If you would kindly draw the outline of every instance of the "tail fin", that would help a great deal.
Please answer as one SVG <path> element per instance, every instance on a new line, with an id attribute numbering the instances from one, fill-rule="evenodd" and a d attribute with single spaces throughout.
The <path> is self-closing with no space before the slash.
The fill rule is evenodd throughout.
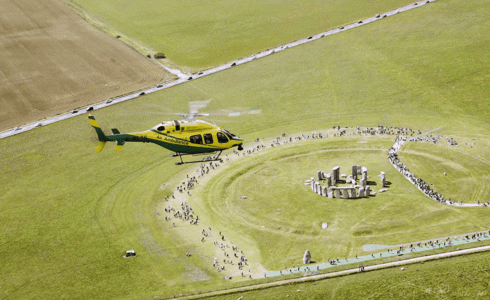
<path id="1" fill-rule="evenodd" d="M 103 149 L 105 145 L 105 144 L 108 140 L 106 136 L 100 127 L 95 119 L 92 115 L 89 115 L 89 119 L 90 123 L 94 129 L 95 129 L 98 136 L 99 144 L 95 151 L 97 152 L 101 152 Z"/>
<path id="2" fill-rule="evenodd" d="M 125 143 L 125 141 L 123 140 L 116 140 L 116 147 L 115 151 L 121 151 L 122 148 Z"/>

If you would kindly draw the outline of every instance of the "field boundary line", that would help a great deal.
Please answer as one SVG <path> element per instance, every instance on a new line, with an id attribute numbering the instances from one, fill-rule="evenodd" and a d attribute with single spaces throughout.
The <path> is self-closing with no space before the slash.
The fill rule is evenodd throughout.
<path id="1" fill-rule="evenodd" d="M 340 271 L 324 274 L 278 281 L 237 288 L 200 294 L 196 295 L 185 296 L 169 299 L 196 299 L 208 297 L 217 296 L 264 289 L 280 286 L 291 284 L 309 282 L 350 275 L 369 272 L 398 266 L 402 266 L 417 263 L 458 256 L 483 252 L 490 251 L 490 246 L 483 246 L 481 247 L 466 249 L 420 257 L 377 265 L 364 267 L 364 272 L 359 271 L 359 268 Z"/>
<path id="2" fill-rule="evenodd" d="M 296 41 L 267 50 L 214 68 L 192 74 L 185 74 L 177 70 L 165 67 L 160 63 L 166 70 L 178 77 L 178 79 L 167 83 L 157 85 L 153 87 L 141 90 L 125 95 L 108 99 L 102 102 L 91 105 L 31 123 L 0 132 L 0 139 L 6 138 L 15 135 L 83 114 L 115 104 L 133 99 L 168 88 L 215 73 L 268 56 L 275 53 L 329 36 L 372 23 L 373 22 L 416 8 L 423 6 L 438 0 L 425 0 L 412 3 L 403 7 L 384 13 L 378 14 L 373 17 L 368 18 L 343 26 Z M 150 48 L 135 42 L 132 38 L 127 37 L 94 18 L 81 8 L 74 4 L 69 0 L 63 0 L 64 3 L 69 6 L 85 20 L 97 28 L 112 36 L 107 30 L 111 30 L 128 39 L 127 45 L 133 48 L 129 42 L 140 47 L 146 51 L 150 51 L 150 58 L 153 52 Z M 93 23 L 85 18 L 92 19 Z M 107 29 L 104 31 L 102 27 Z M 157 61 L 155 58 L 151 60 Z"/>

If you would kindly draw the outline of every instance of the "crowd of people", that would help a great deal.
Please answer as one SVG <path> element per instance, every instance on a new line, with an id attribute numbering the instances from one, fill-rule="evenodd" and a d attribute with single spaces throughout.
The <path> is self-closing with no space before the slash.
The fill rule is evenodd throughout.
<path id="1" fill-rule="evenodd" d="M 411 173 L 408 167 L 401 162 L 399 158 L 397 153 L 403 144 L 407 142 L 407 138 L 401 137 L 395 137 L 395 144 L 388 151 L 388 158 L 390 162 L 399 172 L 428 197 L 443 204 L 455 205 L 454 201 L 450 199 L 446 199 L 443 195 L 437 192 L 432 189 L 430 184 L 421 179 L 416 177 L 415 174 Z M 408 141 L 422 141 L 438 143 L 438 139 L 442 137 L 442 135 L 434 136 L 428 135 L 425 137 L 417 137 L 408 139 Z M 482 205 L 487 207 L 490 206 L 490 202 L 485 203 L 481 203 L 478 200 L 478 205 Z M 455 143 L 453 139 L 446 138 L 451 143 Z M 458 205 L 462 205 L 463 201 L 458 201 Z M 448 175 L 445 172 L 444 175 Z"/>
<path id="2" fill-rule="evenodd" d="M 442 136 L 440 135 L 435 136 L 429 135 L 422 137 L 413 135 L 422 134 L 421 130 L 417 131 L 408 128 L 396 127 L 387 127 L 381 126 L 369 128 L 356 127 L 352 132 L 348 133 L 346 129 L 336 126 L 337 132 L 331 136 L 339 136 L 359 134 L 360 135 L 397 135 L 394 146 L 388 150 L 388 158 L 391 163 L 396 169 L 430 198 L 440 202 L 452 204 L 450 199 L 446 200 L 442 195 L 432 190 L 429 184 L 420 179 L 415 177 L 403 163 L 399 159 L 397 153 L 403 144 L 408 141 L 421 141 L 437 143 Z M 238 246 L 231 244 L 231 249 L 224 236 L 220 233 L 215 237 L 211 233 L 211 228 L 206 229 L 202 229 L 201 234 L 200 242 L 205 243 L 206 239 L 215 238 L 214 244 L 222 250 L 223 259 L 214 258 L 213 267 L 219 272 L 227 270 L 226 265 L 234 266 L 236 261 L 236 266 L 244 277 L 243 268 L 249 264 L 243 252 L 238 250 Z M 187 175 L 187 179 L 176 187 L 177 193 L 182 194 L 186 192 L 190 197 L 190 192 L 198 182 L 198 179 L 210 173 L 210 171 L 219 167 L 220 163 L 214 161 L 210 162 L 204 162 L 199 165 L 194 176 Z M 180 202 L 181 210 L 177 210 L 170 205 L 165 208 L 166 213 L 165 220 L 169 221 L 173 218 L 185 221 L 189 221 L 191 225 L 195 225 L 199 224 L 199 218 L 195 213 L 190 205 L 185 200 Z M 303 140 L 328 138 L 328 135 L 317 132 L 309 134 L 302 134 L 295 136 L 287 136 L 284 134 L 272 140 L 271 147 L 277 146 Z M 239 152 L 234 148 L 233 153 L 237 156 L 244 156 L 256 153 L 266 148 L 265 144 L 256 139 L 256 144 L 243 152 Z M 173 199 L 180 200 L 182 196 L 176 198 L 173 192 L 171 195 L 165 197 L 166 201 Z M 431 242 L 424 244 L 430 246 L 441 245 L 438 240 L 435 243 Z M 336 260 L 328 260 L 330 264 L 335 265 L 341 261 L 337 258 Z M 446 138 L 451 145 L 458 145 L 453 139 Z M 191 257 L 190 251 L 186 251 L 186 256 Z M 404 249 L 397 250 L 397 254 L 401 253 Z M 450 240 L 442 243 L 450 245 Z M 249 269 L 249 278 L 253 278 Z M 227 154 L 226 161 L 231 161 Z M 293 273 L 293 268 L 288 271 Z M 408 248 L 414 249 L 412 245 Z M 171 223 L 175 227 L 178 225 Z M 392 250 L 388 249 L 389 254 Z M 419 242 L 416 246 L 420 246 Z"/>

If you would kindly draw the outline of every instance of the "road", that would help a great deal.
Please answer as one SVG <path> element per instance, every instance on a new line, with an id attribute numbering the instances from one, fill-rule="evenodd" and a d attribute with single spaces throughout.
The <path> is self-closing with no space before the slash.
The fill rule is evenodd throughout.
<path id="1" fill-rule="evenodd" d="M 404 7 L 380 14 L 373 17 L 358 21 L 354 23 L 322 33 L 284 45 L 276 47 L 272 49 L 219 66 L 215 68 L 193 74 L 184 74 L 179 71 L 165 67 L 169 71 L 179 77 L 177 80 L 133 93 L 111 99 L 108 99 L 100 103 L 94 104 L 84 108 L 69 112 L 8 130 L 0 132 L 0 139 L 6 138 L 18 134 L 41 127 L 89 112 L 95 110 L 129 100 L 148 94 L 152 93 L 184 83 L 205 76 L 234 67 L 235 66 L 256 60 L 287 49 L 317 40 L 331 35 L 336 34 L 368 24 L 415 8 L 421 7 L 437 0 L 426 0 L 413 3 Z"/>

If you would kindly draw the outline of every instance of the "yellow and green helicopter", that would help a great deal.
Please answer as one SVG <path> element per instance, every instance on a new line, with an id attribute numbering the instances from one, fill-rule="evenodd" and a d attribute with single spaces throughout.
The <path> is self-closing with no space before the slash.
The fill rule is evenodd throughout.
<path id="1" fill-rule="evenodd" d="M 197 109 L 206 106 L 211 100 L 205 101 L 194 101 L 189 103 L 192 111 L 188 114 L 176 114 L 186 118 L 186 120 L 165 121 L 146 131 L 133 133 L 120 133 L 118 129 L 112 129 L 112 135 L 106 135 L 102 130 L 93 115 L 88 116 L 90 123 L 97 133 L 99 144 L 95 151 L 100 153 L 108 141 L 117 143 L 115 151 L 120 151 L 126 142 L 134 142 L 153 143 L 175 152 L 171 157 L 180 157 L 180 161 L 175 164 L 180 165 L 186 163 L 198 163 L 214 161 L 223 161 L 220 157 L 222 151 L 236 146 L 238 150 L 243 150 L 243 139 L 222 128 L 202 120 L 197 120 L 196 117 L 201 116 L 208 116 L 211 114 L 205 113 L 198 113 Z M 186 155 L 205 154 L 210 154 L 215 152 L 216 155 L 203 158 L 202 160 L 184 162 L 182 156 Z M 256 114 L 261 112 L 259 110 L 239 113 L 228 113 L 227 116 L 236 116 L 244 114 Z"/>

